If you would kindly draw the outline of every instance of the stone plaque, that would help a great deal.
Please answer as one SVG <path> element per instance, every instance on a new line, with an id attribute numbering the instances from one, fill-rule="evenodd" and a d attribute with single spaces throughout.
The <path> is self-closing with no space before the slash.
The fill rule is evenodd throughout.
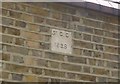
<path id="1" fill-rule="evenodd" d="M 72 52 L 72 46 L 71 48 L 72 44 L 72 36 L 71 32 L 64 31 L 62 30 L 52 29 L 52 33 L 51 44 L 51 49 L 52 51 L 66 53 L 71 54 Z"/>

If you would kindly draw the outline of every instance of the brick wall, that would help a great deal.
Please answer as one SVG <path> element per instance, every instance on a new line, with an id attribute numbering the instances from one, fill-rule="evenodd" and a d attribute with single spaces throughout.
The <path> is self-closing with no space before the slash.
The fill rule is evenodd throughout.
<path id="1" fill-rule="evenodd" d="M 113 81 L 118 81 L 118 27 L 118 23 L 117 16 L 114 16 L 107 14 L 82 8 L 73 7 L 64 4 L 52 3 L 9 3 L 2 3 L 2 8 L 0 8 L 2 11 L 2 15 L 0 15 L 2 19 L 2 24 L 0 27 L 0 38 L 2 38 L 2 43 L 0 43 L 0 50 L 3 52 L 0 52 L 0 58 L 2 61 L 2 75 L 0 75 L 4 81 L 14 81 L 33 82 L 31 81 L 39 82 L 50 81 L 54 82 L 59 81 L 77 81 L 75 82 L 90 81 L 102 82 Z M 72 43 L 73 41 L 72 50 L 72 54 L 68 54 L 55 52 L 51 50 L 51 29 L 55 29 L 64 30 L 72 32 Z"/>

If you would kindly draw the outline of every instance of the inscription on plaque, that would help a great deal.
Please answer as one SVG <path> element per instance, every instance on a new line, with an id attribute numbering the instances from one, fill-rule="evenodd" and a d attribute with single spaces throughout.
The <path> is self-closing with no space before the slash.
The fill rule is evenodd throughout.
<path id="1" fill-rule="evenodd" d="M 72 43 L 72 36 L 71 32 L 64 31 L 62 30 L 52 29 L 52 33 L 51 44 L 51 50 L 54 51 L 58 52 L 67 53 L 71 54 L 72 52 L 72 47 L 71 49 Z"/>

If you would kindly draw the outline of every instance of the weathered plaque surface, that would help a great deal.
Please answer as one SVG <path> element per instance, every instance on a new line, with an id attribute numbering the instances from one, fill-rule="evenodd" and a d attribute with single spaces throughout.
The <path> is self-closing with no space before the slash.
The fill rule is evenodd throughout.
<path id="1" fill-rule="evenodd" d="M 62 30 L 52 29 L 52 33 L 51 44 L 51 50 L 53 51 L 65 53 L 71 54 L 72 52 L 72 46 L 71 48 L 72 44 L 72 36 L 71 32 L 64 31 Z"/>

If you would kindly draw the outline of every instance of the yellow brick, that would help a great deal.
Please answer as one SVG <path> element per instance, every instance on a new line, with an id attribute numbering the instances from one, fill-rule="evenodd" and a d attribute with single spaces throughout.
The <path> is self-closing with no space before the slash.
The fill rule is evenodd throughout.
<path id="1" fill-rule="evenodd" d="M 30 57 L 26 57 L 25 60 L 25 64 L 28 65 L 34 65 L 35 64 L 34 59 Z"/>
<path id="2" fill-rule="evenodd" d="M 29 32 L 25 31 L 21 31 L 21 36 L 25 37 L 26 39 L 33 40 L 39 40 L 40 36 L 39 38 L 39 34 Z"/>
<path id="3" fill-rule="evenodd" d="M 31 13 L 43 16 L 49 16 L 49 11 L 45 10 L 41 8 L 33 7 L 29 7 L 28 10 L 29 13 Z"/>
<path id="4" fill-rule="evenodd" d="M 3 2 L 2 5 L 3 8 L 14 9 L 14 7 L 15 3 L 9 2 Z"/>
<path id="5" fill-rule="evenodd" d="M 30 75 L 26 75 L 28 76 L 25 76 L 23 80 L 25 81 L 23 82 L 38 82 L 38 78 L 36 76 Z"/>
<path id="6" fill-rule="evenodd" d="M 22 14 L 21 19 L 23 20 L 32 22 L 33 20 L 33 16 L 25 14 Z"/>
<path id="7" fill-rule="evenodd" d="M 27 28 L 28 26 L 28 30 L 37 32 L 38 30 L 39 32 L 39 26 L 34 24 L 28 24 Z"/>
<path id="8" fill-rule="evenodd" d="M 22 13 L 11 11 L 9 11 L 9 16 L 13 18 L 20 19 L 22 14 Z"/>
<path id="9" fill-rule="evenodd" d="M 61 13 L 55 11 L 53 12 L 52 13 L 52 18 L 59 19 L 61 19 Z"/>
<path id="10" fill-rule="evenodd" d="M 39 48 L 39 43 L 38 42 L 28 41 L 26 43 L 28 47 L 34 48 L 38 49 L 36 48 Z"/>

